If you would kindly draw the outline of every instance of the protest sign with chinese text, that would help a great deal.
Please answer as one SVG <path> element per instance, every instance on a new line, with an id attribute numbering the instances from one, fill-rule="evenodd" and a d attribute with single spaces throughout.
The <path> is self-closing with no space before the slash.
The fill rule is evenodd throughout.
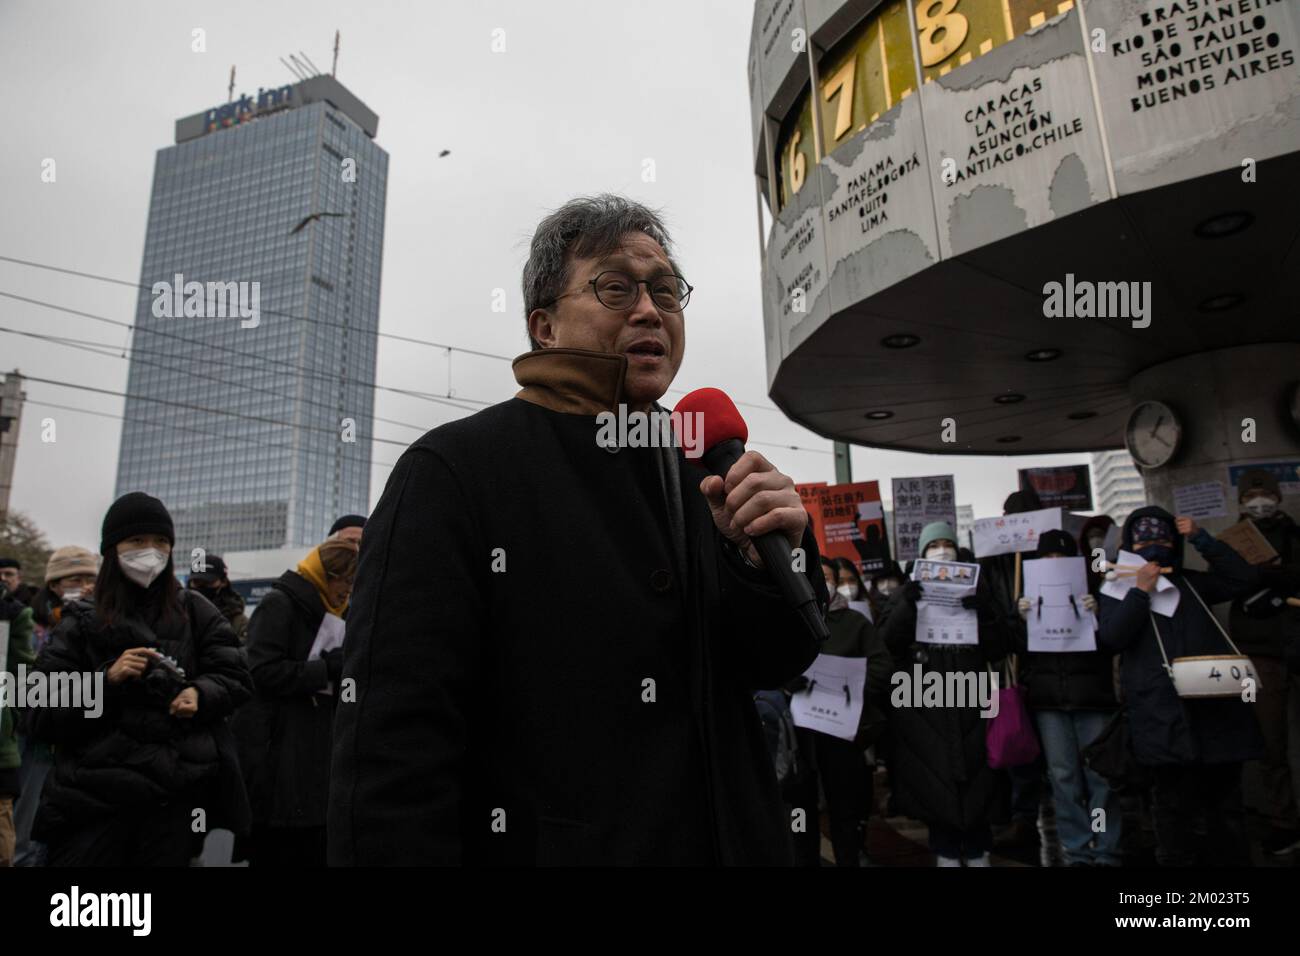
<path id="1" fill-rule="evenodd" d="M 1086 577 L 1086 560 L 1081 556 L 1029 560 L 1023 561 L 1024 595 L 1031 603 L 1026 623 L 1028 635 L 1028 650 L 1032 652 L 1075 652 L 1096 650 L 1096 617 L 1083 607 L 1082 600 L 1088 593 Z"/>
<path id="2" fill-rule="evenodd" d="M 995 555 L 1036 550 L 1040 535 L 1047 530 L 1060 530 L 1062 525 L 1061 508 L 1048 508 L 1040 510 L 991 518 L 977 519 L 974 523 L 974 551 L 977 557 L 983 558 Z"/>
<path id="3" fill-rule="evenodd" d="M 956 529 L 957 523 L 953 475 L 893 479 L 892 490 L 895 559 L 901 563 L 913 560 L 918 557 L 918 544 L 920 535 L 926 524 L 942 521 Z"/>
<path id="4" fill-rule="evenodd" d="M 929 644 L 974 645 L 978 644 L 978 626 L 977 611 L 962 607 L 962 599 L 975 594 L 980 569 L 978 564 L 970 563 L 936 561 L 921 559 L 913 567 L 912 578 L 921 584 L 923 593 L 917 604 L 916 641 Z"/>

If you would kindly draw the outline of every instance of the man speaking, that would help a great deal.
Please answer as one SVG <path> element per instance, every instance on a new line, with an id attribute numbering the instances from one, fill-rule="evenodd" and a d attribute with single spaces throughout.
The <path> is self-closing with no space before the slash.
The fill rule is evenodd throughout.
<path id="1" fill-rule="evenodd" d="M 513 362 L 520 390 L 514 398 L 428 432 L 402 455 L 367 526 L 347 626 L 343 678 L 355 680 L 355 700 L 340 702 L 335 730 L 329 814 L 329 854 L 332 864 L 691 865 L 790 863 L 791 821 L 783 810 L 751 691 L 776 686 L 806 670 L 818 651 L 809 628 L 782 598 L 751 539 L 773 531 L 804 552 L 802 570 L 824 608 L 825 586 L 807 517 L 792 482 L 757 453 L 747 452 L 722 477 L 707 475 L 674 446 L 611 447 L 598 439 L 598 415 L 655 411 L 682 362 L 690 290 L 673 260 L 667 231 L 655 213 L 622 197 L 604 195 L 570 201 L 538 225 L 522 278 L 530 351 Z"/>

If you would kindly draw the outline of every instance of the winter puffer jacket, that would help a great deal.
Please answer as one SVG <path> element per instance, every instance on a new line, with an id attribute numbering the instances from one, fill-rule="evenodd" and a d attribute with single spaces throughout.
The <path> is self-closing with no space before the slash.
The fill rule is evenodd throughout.
<path id="1" fill-rule="evenodd" d="M 248 806 L 226 717 L 252 695 L 252 681 L 244 657 L 227 622 L 212 604 L 192 592 L 180 591 L 182 612 L 151 625 L 131 616 L 109 627 L 102 625 L 89 602 L 77 601 L 65 605 L 62 619 L 38 658 L 34 669 L 47 675 L 103 673 L 101 715 L 89 717 L 84 696 L 79 707 L 66 700 L 27 709 L 28 729 L 32 736 L 55 746 L 55 765 L 45 785 L 32 836 L 48 843 L 67 832 L 127 808 L 138 809 L 161 804 L 180 794 L 204 794 L 208 827 L 226 826 L 238 833 L 247 830 Z M 192 718 L 172 717 L 168 711 L 172 695 L 155 693 L 148 679 L 129 680 L 117 685 L 108 684 L 106 670 L 124 650 L 147 646 L 175 659 L 185 671 L 186 683 L 199 691 L 198 711 Z"/>
<path id="2" fill-rule="evenodd" d="M 1183 536 L 1175 531 L 1169 579 L 1182 592 L 1173 617 L 1152 614 L 1148 594 L 1134 586 L 1120 599 L 1101 594 L 1099 644 L 1121 654 L 1121 685 L 1128 712 L 1133 751 L 1139 763 L 1147 766 L 1233 763 L 1263 756 L 1263 742 L 1253 704 L 1243 702 L 1239 697 L 1187 699 L 1178 696 L 1152 628 L 1154 619 L 1167 659 L 1233 653 L 1221 633 L 1192 590 L 1210 607 L 1246 593 L 1259 581 L 1254 570 L 1228 546 L 1201 529 L 1189 539 L 1209 564 L 1210 572 L 1182 570 Z M 1132 551 L 1132 526 L 1139 517 L 1155 515 L 1174 527 L 1174 517 L 1156 506 L 1135 510 L 1124 523 L 1122 548 Z"/>

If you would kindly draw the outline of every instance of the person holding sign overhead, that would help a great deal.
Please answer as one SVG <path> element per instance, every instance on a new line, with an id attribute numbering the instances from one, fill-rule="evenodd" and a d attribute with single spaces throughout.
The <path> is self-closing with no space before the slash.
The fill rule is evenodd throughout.
<path id="1" fill-rule="evenodd" d="M 1035 599 L 1029 596 L 1032 561 L 1025 561 L 1026 593 L 1018 602 L 1020 624 L 1014 633 L 1017 651 L 1023 654 L 1020 674 L 1041 738 L 1051 783 L 1058 835 L 1067 866 L 1121 866 L 1120 850 L 1122 813 L 1119 801 L 1106 779 L 1085 766 L 1080 752 L 1099 736 L 1117 706 L 1112 677 L 1112 653 L 1105 650 L 1032 650 L 1030 645 L 1029 624 L 1034 615 L 1041 615 L 1041 594 Z M 1076 559 L 1079 551 L 1073 539 L 1061 530 L 1043 532 L 1036 555 L 1037 560 Z M 1085 567 L 1077 570 L 1077 582 L 1068 596 L 1073 613 L 1096 617 L 1097 600 L 1087 589 Z M 1093 824 L 1098 809 L 1103 811 L 1104 828 L 1094 833 Z"/>
<path id="2" fill-rule="evenodd" d="M 894 706 L 890 720 L 890 778 L 898 811 L 928 824 L 931 848 L 939 866 L 987 866 L 992 842 L 991 824 L 1003 795 L 1003 783 L 988 762 L 985 740 L 987 726 L 977 701 L 941 700 L 938 706 Z M 953 685 L 947 674 L 976 677 L 1007 654 L 1008 637 L 1001 618 L 995 612 L 982 574 L 972 595 L 962 600 L 963 607 L 977 611 L 978 639 L 977 644 L 931 644 L 917 641 L 917 604 L 926 591 L 919 581 L 910 581 L 890 600 L 881 630 L 896 666 L 911 682 L 915 674 L 937 673 L 945 685 Z M 923 529 L 917 547 L 922 559 L 952 561 L 957 557 L 956 535 L 946 522 L 934 522 Z"/>
<path id="3" fill-rule="evenodd" d="M 1147 561 L 1118 580 L 1131 583 L 1120 598 L 1110 584 L 1101 592 L 1099 642 L 1104 648 L 1121 653 L 1121 688 L 1128 711 L 1132 747 L 1137 763 L 1153 770 L 1157 861 L 1161 866 L 1245 865 L 1248 858 L 1240 789 L 1241 762 L 1262 756 L 1265 748 L 1253 707 L 1254 687 L 1223 672 L 1216 679 L 1241 688 L 1235 697 L 1181 697 L 1166 661 L 1197 656 L 1223 656 L 1231 649 L 1208 607 L 1248 593 L 1258 580 L 1255 572 L 1238 554 L 1197 526 L 1193 518 L 1174 517 L 1160 507 L 1148 506 L 1134 511 L 1124 523 L 1121 548 Z M 1152 599 L 1164 566 L 1172 569 L 1167 578 L 1178 590 L 1172 611 L 1153 613 Z M 1183 570 L 1183 539 L 1188 539 L 1209 565 L 1209 572 Z M 1210 830 L 1202 847 L 1193 828 L 1201 816 Z"/>

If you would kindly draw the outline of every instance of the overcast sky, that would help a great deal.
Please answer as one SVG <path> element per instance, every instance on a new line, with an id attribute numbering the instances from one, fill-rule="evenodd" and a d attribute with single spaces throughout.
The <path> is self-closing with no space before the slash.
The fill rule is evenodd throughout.
<path id="1" fill-rule="evenodd" d="M 518 287 L 528 238 L 541 216 L 573 195 L 617 191 L 662 209 L 695 292 L 688 313 L 688 349 L 675 388 L 714 386 L 769 410 L 742 407 L 753 439 L 807 450 L 754 445 L 797 481 L 835 480 L 829 443 L 784 418 L 766 398 L 758 246 L 745 67 L 752 12 L 749 0 L 658 0 L 654 4 L 589 0 L 509 0 L 423 3 L 247 2 L 81 2 L 6 0 L 0 4 L 0 88 L 6 92 L 0 164 L 0 254 L 133 282 L 139 278 L 155 151 L 172 143 L 175 120 L 225 101 L 230 65 L 237 65 L 236 95 L 295 81 L 278 58 L 301 49 L 328 72 L 335 28 L 343 31 L 337 78 L 380 115 L 377 141 L 390 155 L 380 329 L 512 357 L 526 349 Z M 103 513 L 113 498 L 121 421 L 49 407 L 53 404 L 121 416 L 123 399 L 30 382 L 11 506 L 30 515 L 54 543 L 96 546 Z M 967 458 L 854 449 L 854 479 L 879 479 L 888 498 L 890 477 L 956 473 L 958 502 L 973 504 L 977 516 L 996 515 L 1021 466 L 1087 461 L 1087 455 Z M 376 381 L 384 385 L 500 402 L 516 390 L 508 363 L 380 339 Z M 125 391 L 127 361 L 0 332 L 0 370 Z M 0 290 L 128 322 L 134 319 L 135 290 L 0 261 Z M 0 327 L 128 345 L 127 330 L 0 297 Z M 426 429 L 466 413 L 380 391 L 374 413 Z M 376 445 L 370 501 L 377 501 L 399 447 Z M 420 430 L 380 423 L 376 435 L 413 442 Z M 40 422 L 50 416 L 57 422 L 57 441 L 42 443 Z M 507 290 L 508 313 L 491 311 L 492 290 Z M 206 53 L 191 51 L 193 29 L 206 30 Z M 45 158 L 56 160 L 56 182 L 40 181 Z M 505 53 L 491 52 L 493 30 L 505 30 Z M 655 160 L 656 182 L 641 181 L 646 158 Z"/>

